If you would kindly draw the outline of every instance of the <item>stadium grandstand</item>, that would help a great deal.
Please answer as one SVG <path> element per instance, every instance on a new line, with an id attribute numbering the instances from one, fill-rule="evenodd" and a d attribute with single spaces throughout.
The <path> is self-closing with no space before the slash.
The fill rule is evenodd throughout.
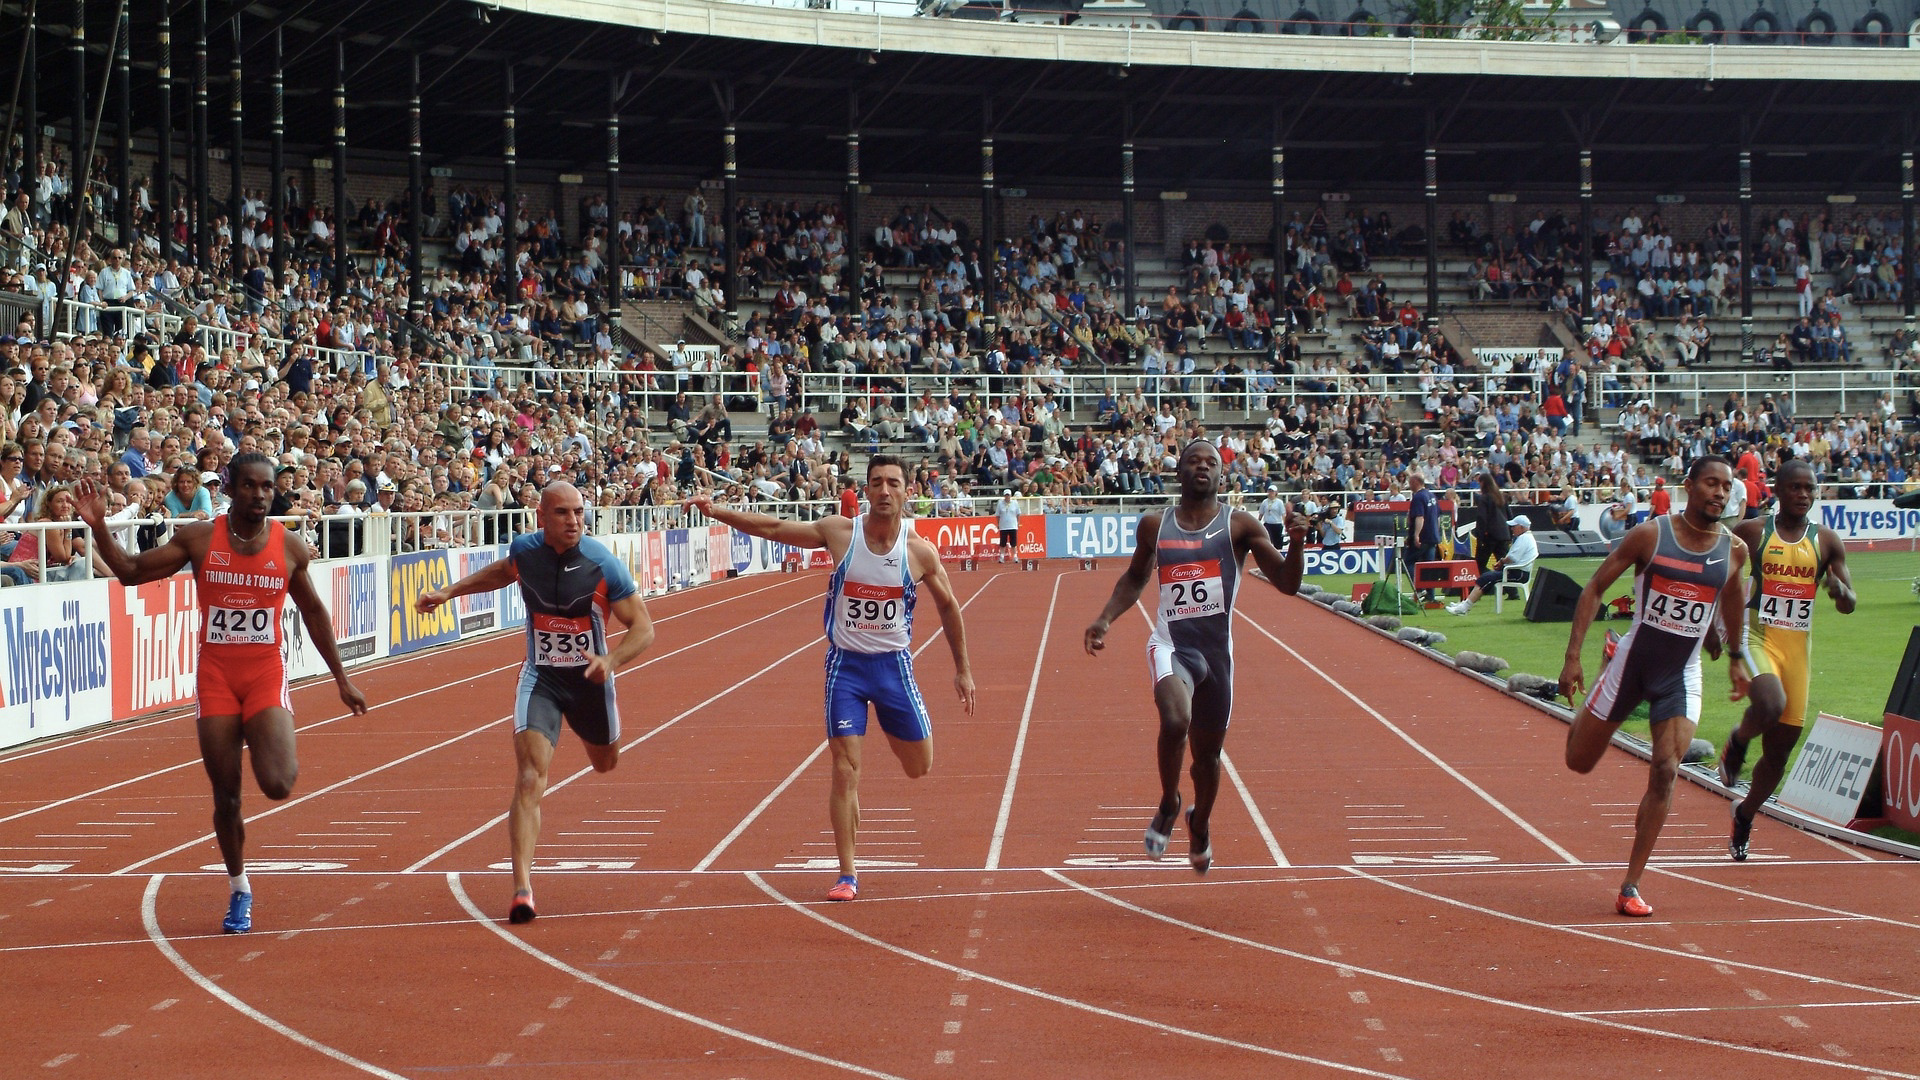
<path id="1" fill-rule="evenodd" d="M 1466 499 L 1484 467 L 1503 473 L 1521 502 L 1628 503 L 1697 454 L 1741 447 L 1810 459 L 1836 493 L 1887 498 L 1916 485 L 1914 155 L 1920 136 L 1913 0 L 1821 3 L 1346 4 L 1346 0 L 1173 0 L 943 5 L 601 0 L 129 4 L 6 0 L 0 50 L 15 66 L 6 116 L 0 280 L 0 506 L 30 532 L 56 485 L 102 476 L 127 527 L 218 511 L 217 483 L 233 454 L 262 451 L 282 462 L 281 512 L 322 543 L 360 546 L 359 515 L 408 514 L 399 546 L 453 544 L 461 522 L 527 506 L 550 477 L 574 479 L 610 529 L 628 512 L 666 521 L 689 494 L 827 509 L 870 451 L 908 453 L 920 514 L 971 513 L 977 492 L 1015 490 L 1051 513 L 1159 495 L 1181 439 L 1205 434 L 1224 445 L 1234 491 L 1311 491 L 1322 505 L 1391 496 L 1414 470 Z M 33 543 L 6 583 L 89 574 L 86 558 L 55 567 Z"/>

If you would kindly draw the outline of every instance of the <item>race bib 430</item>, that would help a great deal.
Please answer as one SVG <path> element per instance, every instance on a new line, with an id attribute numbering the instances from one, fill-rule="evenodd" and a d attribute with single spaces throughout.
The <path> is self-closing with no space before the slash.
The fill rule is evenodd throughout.
<path id="1" fill-rule="evenodd" d="M 1712 620 L 1718 594 L 1717 590 L 1701 584 L 1671 580 L 1656 573 L 1650 575 L 1643 621 L 1658 629 L 1687 638 L 1700 638 L 1704 636 Z"/>

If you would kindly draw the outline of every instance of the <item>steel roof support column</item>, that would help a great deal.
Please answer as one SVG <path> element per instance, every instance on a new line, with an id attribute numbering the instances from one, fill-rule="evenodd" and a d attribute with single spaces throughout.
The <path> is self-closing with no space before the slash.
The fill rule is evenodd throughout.
<path id="1" fill-rule="evenodd" d="M 70 179 L 68 199 L 69 225 L 78 228 L 86 216 L 82 212 L 82 206 L 89 197 L 91 164 L 86 137 L 86 111 L 85 8 L 84 0 L 74 0 L 74 23 L 70 36 L 74 83 L 72 95 L 73 102 L 70 135 Z M 78 244 L 84 238 L 75 236 L 72 243 Z"/>
<path id="2" fill-rule="evenodd" d="M 1910 343 L 1916 331 L 1915 228 L 1915 152 L 1908 148 L 1901 156 L 1902 246 L 1902 307 L 1904 326 Z"/>
<path id="3" fill-rule="evenodd" d="M 117 135 L 115 145 L 114 182 L 118 192 L 116 219 L 118 230 L 118 244 L 133 252 L 134 209 L 135 201 L 132 188 L 131 165 L 132 122 L 131 113 L 130 9 L 123 5 L 119 16 L 114 73 Z"/>
<path id="4" fill-rule="evenodd" d="M 623 311 L 624 283 L 619 225 L 623 219 L 622 212 L 619 106 L 625 81 L 625 73 L 617 72 L 609 75 L 609 99 L 606 172 L 607 225 L 605 239 L 605 260 L 607 268 L 607 292 L 606 305 L 609 338 L 617 347 L 620 340 Z"/>
<path id="5" fill-rule="evenodd" d="M 1583 344 L 1591 338 L 1594 327 L 1595 298 L 1593 294 L 1592 264 L 1594 255 L 1592 218 L 1594 194 L 1592 176 L 1593 153 L 1590 145 L 1585 145 L 1579 151 L 1579 266 L 1581 340 Z"/>
<path id="6" fill-rule="evenodd" d="M 244 202 L 243 160 L 242 29 L 241 14 L 235 13 L 231 23 L 233 52 L 230 63 L 230 189 L 228 195 L 231 267 L 232 277 L 236 280 L 242 279 L 247 271 L 248 256 L 252 253 L 241 240 Z M 248 295 L 249 307 L 262 297 Z"/>
<path id="7" fill-rule="evenodd" d="M 419 56 L 417 51 L 409 55 L 409 195 L 407 237 L 408 249 L 408 314 L 416 326 L 425 322 L 425 287 L 422 270 L 423 263 L 421 250 L 423 227 L 424 187 Z"/>
<path id="8" fill-rule="evenodd" d="M 286 185 L 284 151 L 284 68 L 283 31 L 276 27 L 273 42 L 272 112 L 270 138 L 271 227 L 270 270 L 273 285 L 283 296 L 286 290 L 285 276 L 290 235 L 286 222 Z"/>
<path id="9" fill-rule="evenodd" d="M 738 278 L 739 258 L 735 249 L 740 232 L 737 221 L 738 174 L 737 151 L 737 129 L 730 117 L 722 130 L 723 172 L 723 200 L 720 244 L 725 259 L 724 288 L 725 321 L 722 330 L 732 335 L 737 319 L 739 282 Z"/>
<path id="10" fill-rule="evenodd" d="M 1751 240 L 1752 216 L 1752 153 L 1750 147 L 1743 145 L 1738 158 L 1738 220 L 1740 264 L 1739 285 L 1741 334 L 1740 356 L 1743 362 L 1750 362 L 1753 357 L 1753 288 L 1755 267 L 1752 262 L 1753 247 Z"/>
<path id="11" fill-rule="evenodd" d="M 40 167 L 40 148 L 41 128 L 38 106 L 38 43 L 37 2 L 29 0 L 26 13 L 23 70 L 21 77 L 21 93 L 23 153 L 21 188 L 31 195 L 37 188 L 37 178 Z M 163 6 L 161 35 L 165 34 L 166 19 Z"/>
<path id="12" fill-rule="evenodd" d="M 195 210 L 193 230 L 196 266 L 204 273 L 212 270 L 212 233 L 210 220 L 210 177 L 211 149 L 207 35 L 208 27 L 206 0 L 198 0 L 194 60 L 193 133 L 194 145 L 188 159 L 192 172 Z"/>
<path id="13" fill-rule="evenodd" d="M 981 351 L 983 356 L 993 349 L 997 335 L 997 296 L 999 291 L 998 232 L 995 226 L 996 189 L 991 95 L 982 97 L 981 178 L 982 294 L 980 299 L 982 315 Z"/>
<path id="14" fill-rule="evenodd" d="M 148 225 L 159 237 L 162 262 L 170 262 L 174 255 L 173 224 L 173 138 L 170 5 L 161 4 L 157 35 L 156 104 L 157 159 L 152 172 L 152 190 L 153 210 Z"/>
<path id="15" fill-rule="evenodd" d="M 1283 120 L 1281 107 L 1276 103 L 1272 110 L 1270 145 L 1270 189 L 1272 221 L 1270 238 L 1274 262 L 1274 279 L 1277 287 L 1288 271 L 1286 240 L 1288 235 L 1286 200 L 1285 148 L 1282 140 Z"/>
<path id="16" fill-rule="evenodd" d="M 1130 98 L 1123 102 L 1122 124 L 1123 140 L 1121 147 L 1121 176 L 1123 305 L 1124 318 L 1131 321 L 1136 303 L 1135 257 L 1136 237 L 1136 148 L 1134 140 L 1134 120 L 1132 102 Z"/>
<path id="17" fill-rule="evenodd" d="M 844 205 L 847 267 L 840 275 L 841 285 L 849 287 L 849 295 L 854 298 L 853 310 L 859 310 L 858 302 L 863 268 L 863 236 L 860 220 L 861 169 L 860 160 L 860 136 L 858 128 L 858 90 L 849 92 L 848 107 L 846 195 Z"/>
<path id="18" fill-rule="evenodd" d="M 501 264 L 499 268 L 502 302 L 511 305 L 518 300 L 518 279 L 517 268 L 519 233 L 518 210 L 515 95 L 513 62 L 509 60 L 504 66 L 505 99 L 503 113 L 503 236 Z"/>
<path id="19" fill-rule="evenodd" d="M 1426 224 L 1425 255 L 1426 269 L 1425 276 L 1426 294 L 1425 329 L 1430 331 L 1437 327 L 1439 319 L 1438 242 L 1437 236 L 1438 226 L 1437 147 L 1430 137 L 1424 158 L 1424 191 Z M 1429 131 L 1433 131 L 1431 114 L 1429 114 Z"/>
<path id="20" fill-rule="evenodd" d="M 333 96 L 335 118 L 333 136 L 333 270 L 332 277 L 335 304 L 344 304 L 347 290 L 349 254 L 347 240 L 347 225 L 353 214 L 347 195 L 347 145 L 346 70 L 343 38 L 336 38 L 336 84 Z"/>

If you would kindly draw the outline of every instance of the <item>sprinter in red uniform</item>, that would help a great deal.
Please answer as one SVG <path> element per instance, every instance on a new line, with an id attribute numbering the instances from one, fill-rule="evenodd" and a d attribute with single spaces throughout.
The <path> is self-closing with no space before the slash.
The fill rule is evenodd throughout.
<path id="1" fill-rule="evenodd" d="M 268 799 L 281 800 L 289 796 L 299 771 L 279 620 L 283 601 L 290 594 L 302 617 L 309 637 L 333 673 L 343 702 L 357 715 L 367 712 L 365 698 L 346 677 L 327 610 L 305 572 L 311 556 L 304 542 L 267 517 L 274 493 L 274 462 L 261 454 L 237 456 L 229 465 L 233 502 L 228 512 L 208 522 L 182 525 L 167 543 L 135 556 L 120 549 L 106 523 L 105 488 L 87 481 L 77 487 L 79 514 L 92 530 L 98 554 L 124 586 L 162 580 L 191 564 L 194 572 L 201 615 L 198 669 L 198 735 L 204 762 L 213 786 L 215 831 L 230 881 L 229 907 L 221 927 L 229 934 L 251 930 L 252 894 L 243 863 L 244 825 L 241 810 L 241 747 L 249 747 L 255 779 Z"/>

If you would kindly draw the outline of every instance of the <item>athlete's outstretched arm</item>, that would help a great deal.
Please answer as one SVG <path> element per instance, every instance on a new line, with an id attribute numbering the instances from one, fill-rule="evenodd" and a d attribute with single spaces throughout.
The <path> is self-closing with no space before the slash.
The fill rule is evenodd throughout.
<path id="1" fill-rule="evenodd" d="M 455 597 L 474 593 L 495 591 L 513 585 L 517 580 L 517 566 L 511 558 L 501 558 L 441 589 L 424 591 L 416 600 L 415 609 L 422 614 L 430 613 Z"/>
<path id="2" fill-rule="evenodd" d="M 94 552 L 118 581 L 129 586 L 165 579 L 186 567 L 193 557 L 192 541 L 212 528 L 204 524 L 179 527 L 166 543 L 136 555 L 128 553 L 119 546 L 106 522 L 106 501 L 105 488 L 88 479 L 77 484 L 74 492 L 80 519 L 88 525 L 95 540 Z"/>
<path id="3" fill-rule="evenodd" d="M 606 655 L 590 654 L 585 674 L 590 681 L 600 683 L 644 652 L 654 640 L 655 631 L 645 604 L 637 592 L 611 603 L 611 612 L 628 628 L 620 644 Z"/>
<path id="4" fill-rule="evenodd" d="M 1844 545 L 1840 538 L 1828 530 L 1822 529 L 1820 535 L 1821 554 L 1827 577 L 1827 591 L 1841 614 L 1851 614 L 1855 609 L 1857 601 L 1846 560 Z"/>
<path id="5" fill-rule="evenodd" d="M 733 510 L 713 503 L 709 496 L 701 495 L 688 499 L 688 504 L 715 521 L 755 536 L 796 547 L 809 548 L 829 547 L 828 535 L 832 532 L 841 532 L 843 539 L 851 536 L 852 520 L 836 515 L 809 522 L 795 521 L 763 514 Z"/>
<path id="6" fill-rule="evenodd" d="M 307 571 L 311 555 L 304 542 L 290 531 L 284 536 L 289 565 L 288 592 L 300 613 L 310 639 L 318 650 L 334 678 L 342 700 L 354 715 L 363 715 L 369 710 L 365 697 L 350 681 L 339 653 L 334 629 L 324 603 L 313 587 Z"/>
<path id="7" fill-rule="evenodd" d="M 955 667 L 955 688 L 968 714 L 973 715 L 975 704 L 975 687 L 971 672 L 962 611 L 954 596 L 951 584 L 934 546 L 917 535 L 908 540 L 910 561 L 921 575 L 920 582 L 930 593 L 940 616 L 943 633 L 947 638 Z"/>
<path id="8" fill-rule="evenodd" d="M 1736 536 L 1730 546 L 1728 576 L 1721 589 L 1718 602 L 1723 639 L 1731 644 L 1729 670 L 1732 687 L 1729 700 L 1738 701 L 1746 697 L 1751 679 L 1742 655 L 1735 655 L 1744 639 L 1745 595 L 1744 570 L 1747 564 L 1748 546 Z"/>
<path id="9" fill-rule="evenodd" d="M 1284 557 L 1272 544 L 1264 526 L 1250 513 L 1238 510 L 1231 518 L 1236 551 L 1251 553 L 1263 575 L 1282 593 L 1288 595 L 1296 595 L 1304 572 L 1304 547 L 1311 522 L 1300 512 L 1289 512 L 1286 525 L 1289 536 L 1289 547 Z"/>
<path id="10" fill-rule="evenodd" d="M 1108 602 L 1098 618 L 1084 632 L 1084 645 L 1089 655 L 1095 655 L 1105 647 L 1105 636 L 1114 620 L 1136 603 L 1147 583 L 1155 560 L 1157 541 L 1161 520 L 1159 513 L 1142 516 L 1137 526 L 1135 551 L 1127 568 L 1118 579 Z"/>
<path id="11" fill-rule="evenodd" d="M 1572 703 L 1585 686 L 1581 657 L 1586 633 L 1597 614 L 1606 591 L 1627 570 L 1646 566 L 1652 558 L 1658 542 L 1658 525 L 1650 521 L 1631 530 L 1604 560 L 1582 592 L 1576 607 L 1559 684 L 1560 692 Z"/>

